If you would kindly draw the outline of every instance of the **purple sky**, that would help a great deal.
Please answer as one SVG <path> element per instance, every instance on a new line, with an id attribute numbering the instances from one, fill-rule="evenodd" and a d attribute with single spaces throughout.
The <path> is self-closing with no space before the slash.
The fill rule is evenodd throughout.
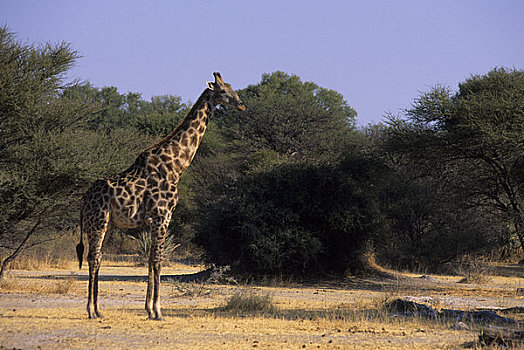
<path id="1" fill-rule="evenodd" d="M 258 83 L 262 74 L 280 70 L 300 76 L 303 81 L 311 81 L 341 93 L 358 113 L 357 121 L 361 125 L 381 121 L 386 112 L 397 113 L 409 107 L 414 98 L 437 83 L 454 88 L 472 74 L 484 74 L 497 65 L 524 70 L 524 1 L 520 0 L 435 0 L 327 1 L 251 1 L 176 1 L 94 0 L 84 1 L 0 0 L 0 25 L 6 25 L 23 41 L 33 43 L 67 41 L 84 56 L 71 73 L 71 77 L 89 81 L 97 87 L 116 86 L 120 92 L 139 92 L 147 100 L 153 95 L 173 94 L 181 96 L 185 100 L 195 101 L 205 86 L 205 80 L 213 80 L 212 71 L 220 71 L 225 79 L 238 89 Z"/>

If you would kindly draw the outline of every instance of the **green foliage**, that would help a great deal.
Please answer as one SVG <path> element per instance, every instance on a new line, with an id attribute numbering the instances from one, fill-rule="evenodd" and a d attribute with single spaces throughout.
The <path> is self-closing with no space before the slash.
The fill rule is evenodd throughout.
<path id="1" fill-rule="evenodd" d="M 349 147 L 353 147 L 355 138 L 354 119 L 356 113 L 338 92 L 320 87 L 313 83 L 301 81 L 297 76 L 279 72 L 264 74 L 260 83 L 238 91 L 248 110 L 242 113 L 227 109 L 219 109 L 215 114 L 216 125 L 211 125 L 207 134 L 218 129 L 217 137 L 208 140 L 219 140 L 211 147 L 206 149 L 207 135 L 202 146 L 206 150 L 202 158 L 196 159 L 190 171 L 193 175 L 197 207 L 200 212 L 196 241 L 202 245 L 210 261 L 218 265 L 239 264 L 245 272 L 268 273 L 305 273 L 310 267 L 320 272 L 323 262 L 319 261 L 327 249 L 313 227 L 304 228 L 306 213 L 295 210 L 303 210 L 301 200 L 316 201 L 315 194 L 297 189 L 304 185 L 309 172 L 317 173 L 313 165 L 306 164 L 335 163 Z M 281 201 L 269 197 L 273 191 L 281 195 Z M 235 226 L 233 237 L 227 234 Z M 240 251 L 243 255 L 237 260 L 236 253 Z M 343 259 L 339 266 L 346 267 Z"/>
<path id="2" fill-rule="evenodd" d="M 418 178 L 413 178 L 401 173 L 392 173 L 379 191 L 380 195 L 381 209 L 387 221 L 388 229 L 385 234 L 375 241 L 375 249 L 380 261 L 396 267 L 407 268 L 438 270 L 443 264 L 451 262 L 465 254 L 479 252 L 496 246 L 501 227 L 491 215 L 479 216 L 477 211 L 468 208 L 468 204 L 463 198 L 446 190 L 445 186 L 432 177 Z"/>
<path id="3" fill-rule="evenodd" d="M 219 112 L 217 116 L 218 122 L 228 141 L 236 145 L 238 149 L 250 151 L 259 151 L 263 150 L 272 151 L 282 155 L 308 158 L 310 161 L 323 159 L 332 160 L 341 154 L 350 143 L 355 121 L 356 112 L 350 107 L 341 94 L 335 91 L 322 88 L 312 82 L 302 82 L 299 77 L 278 71 L 271 74 L 264 74 L 260 83 L 239 91 L 239 94 L 248 108 L 246 112 L 242 112 L 228 110 Z"/>
<path id="4" fill-rule="evenodd" d="M 7 28 L 0 28 L 0 35 L 0 173 L 0 247 L 12 251 L 22 242 L 33 245 L 78 224 L 78 207 L 83 190 L 97 177 L 121 170 L 131 162 L 140 146 L 145 144 L 146 138 L 129 129 L 114 129 L 111 134 L 99 133 L 89 128 L 103 108 L 85 92 L 93 92 L 83 85 L 65 84 L 63 80 L 65 73 L 79 56 L 65 43 L 55 45 L 47 44 L 37 47 L 19 43 Z M 35 233 L 29 241 L 23 240 L 27 231 Z"/>
<path id="5" fill-rule="evenodd" d="M 164 95 L 166 96 L 160 96 L 152 97 L 150 103 L 145 104 L 144 108 L 141 109 L 136 117 L 136 127 L 140 132 L 152 135 L 167 135 L 178 125 L 189 111 L 190 105 L 182 102 L 180 97 L 176 96 Z"/>
<path id="6" fill-rule="evenodd" d="M 75 173 L 60 159 L 63 139 L 89 119 L 92 109 L 73 100 L 60 99 L 64 73 L 74 64 L 79 55 L 63 42 L 57 45 L 47 44 L 37 47 L 19 43 L 5 26 L 0 31 L 0 232 L 0 242 L 3 247 L 10 248 L 15 246 L 22 231 L 34 224 L 35 216 L 50 215 L 48 210 L 62 208 L 66 206 L 62 199 L 70 195 L 81 174 Z"/>
<path id="7" fill-rule="evenodd" d="M 92 104 L 97 106 L 97 112 L 88 125 L 91 130 L 109 133 L 117 129 L 134 129 L 143 134 L 154 136 L 161 136 L 166 135 L 175 128 L 187 113 L 190 107 L 188 103 L 183 103 L 180 97 L 168 95 L 152 97 L 150 103 L 142 100 L 140 94 L 134 93 L 120 94 L 115 87 L 105 87 L 101 89 L 94 87 L 88 83 L 70 86 L 64 90 L 64 97 Z"/>
<path id="8" fill-rule="evenodd" d="M 469 223 L 477 232 L 476 237 L 467 226 L 461 225 L 462 229 L 455 227 L 454 240 L 452 232 L 440 231 L 439 236 L 446 237 L 446 242 L 459 242 L 462 249 L 491 245 L 498 240 L 507 241 L 516 236 L 524 244 L 522 173 L 524 161 L 524 72 L 497 68 L 482 76 L 474 76 L 459 85 L 459 91 L 453 96 L 447 88 L 437 87 L 417 98 L 412 108 L 407 113 L 408 121 L 392 118 L 384 134 L 384 149 L 396 155 L 402 168 L 410 169 L 412 178 L 421 177 L 440 183 L 440 195 L 435 200 L 433 215 L 437 217 L 446 212 L 450 222 Z M 461 213 L 454 217 L 453 212 Z"/>
<path id="9" fill-rule="evenodd" d="M 147 266 L 150 254 L 151 244 L 151 233 L 149 229 L 141 229 L 136 239 L 138 243 L 138 261 L 145 266 Z M 174 237 L 170 235 L 166 237 L 164 245 L 164 260 L 169 261 L 172 257 L 176 249 L 179 245 L 174 242 Z"/>
<path id="10" fill-rule="evenodd" d="M 204 247 L 209 261 L 219 265 L 230 265 L 242 271 L 260 274 L 287 274 L 304 275 L 312 273 L 327 272 L 341 274 L 349 270 L 355 271 L 362 268 L 363 249 L 371 234 L 381 229 L 380 213 L 372 189 L 373 178 L 378 167 L 374 162 L 361 158 L 349 157 L 335 166 L 315 166 L 304 164 L 281 165 L 270 170 L 247 176 L 235 184 L 228 196 L 210 206 L 205 212 L 207 216 L 197 235 L 197 241 Z"/>

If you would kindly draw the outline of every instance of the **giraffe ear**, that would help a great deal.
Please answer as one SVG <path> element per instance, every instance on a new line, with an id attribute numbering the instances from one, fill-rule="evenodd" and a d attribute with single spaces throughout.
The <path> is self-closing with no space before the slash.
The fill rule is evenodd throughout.
<path id="1" fill-rule="evenodd" d="M 208 81 L 206 81 L 207 86 L 210 90 L 214 90 L 214 84 Z"/>

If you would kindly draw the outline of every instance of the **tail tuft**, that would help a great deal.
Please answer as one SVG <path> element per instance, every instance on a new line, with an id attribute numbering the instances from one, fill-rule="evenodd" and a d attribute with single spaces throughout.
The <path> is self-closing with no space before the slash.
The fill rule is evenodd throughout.
<path id="1" fill-rule="evenodd" d="M 80 242 L 76 247 L 77 256 L 79 264 L 79 269 L 81 269 L 83 260 L 84 246 L 82 242 Z"/>

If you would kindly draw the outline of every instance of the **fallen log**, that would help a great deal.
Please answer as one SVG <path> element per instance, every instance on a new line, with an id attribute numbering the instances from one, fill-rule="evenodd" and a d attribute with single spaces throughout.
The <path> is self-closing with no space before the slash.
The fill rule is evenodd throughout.
<path id="1" fill-rule="evenodd" d="M 436 318 L 438 315 L 438 311 L 432 308 L 425 304 L 419 303 L 404 299 L 399 298 L 388 301 L 385 306 L 388 311 L 394 312 L 406 315 L 413 316 L 417 316 L 429 318 Z"/>
<path id="2" fill-rule="evenodd" d="M 517 322 L 513 319 L 500 316 L 493 310 L 471 311 L 467 311 L 451 309 L 440 309 L 439 316 L 444 318 L 453 319 L 457 321 L 462 321 L 478 323 L 481 322 L 493 322 L 511 324 L 516 324 Z"/>
<path id="3" fill-rule="evenodd" d="M 503 324 L 519 324 L 516 320 L 510 318 L 499 316 L 494 310 L 467 311 L 452 309 L 444 309 L 438 310 L 425 304 L 419 303 L 413 301 L 400 298 L 397 298 L 386 302 L 386 309 L 391 312 L 394 312 L 409 316 L 415 316 L 436 319 L 451 319 L 457 321 L 477 323 L 481 322 L 485 323 L 489 322 Z"/>
<path id="4" fill-rule="evenodd" d="M 487 345 L 490 345 L 494 343 L 499 344 L 510 346 L 517 345 L 524 342 L 524 329 L 513 329 L 501 327 L 490 326 L 481 330 L 479 337 L 479 341 Z"/>
<path id="5" fill-rule="evenodd" d="M 503 313 L 524 313 L 524 307 L 516 306 L 518 307 L 502 308 L 483 308 L 479 310 L 489 311 L 493 311 Z"/>

